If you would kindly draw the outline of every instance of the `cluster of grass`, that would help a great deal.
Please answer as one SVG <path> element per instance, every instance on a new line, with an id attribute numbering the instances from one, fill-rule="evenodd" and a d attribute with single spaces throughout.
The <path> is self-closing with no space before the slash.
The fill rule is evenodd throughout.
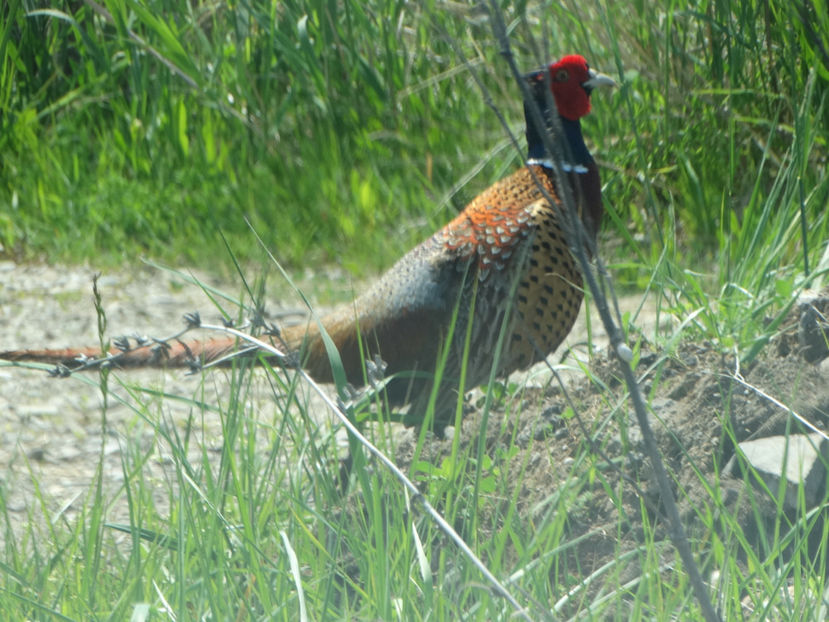
<path id="1" fill-rule="evenodd" d="M 242 262 L 259 258 L 246 218 L 280 259 L 295 267 L 340 258 L 357 271 L 383 267 L 518 161 L 461 58 L 462 54 L 520 133 L 520 104 L 488 22 L 478 4 L 293 1 L 274 3 L 70 2 L 44 10 L 13 0 L 0 9 L 0 242 L 6 256 L 114 264 L 144 254 L 167 261 L 223 262 L 226 240 Z M 581 51 L 593 65 L 624 79 L 615 95 L 598 94 L 584 130 L 603 169 L 608 214 L 606 254 L 618 279 L 665 295 L 669 312 L 690 320 L 685 327 L 749 358 L 772 336 L 791 296 L 825 270 L 826 211 L 829 66 L 825 1 L 663 2 L 573 2 L 508 6 L 509 25 L 520 65 L 529 68 L 563 52 Z M 195 463 L 188 450 L 193 438 L 161 424 L 156 397 L 133 391 L 132 408 L 156 430 L 156 446 L 148 450 L 125 440 L 122 489 L 105 492 L 102 474 L 75 524 L 52 524 L 45 544 L 35 521 L 21 538 L 0 495 L 7 535 L 0 565 L 2 619 L 324 619 L 504 619 L 513 613 L 508 603 L 481 585 L 480 572 L 451 545 L 384 469 L 356 461 L 348 505 L 340 494 L 336 442 L 314 419 L 292 376 L 270 374 L 276 406 L 251 416 L 246 407 L 251 376 L 237 369 L 228 403 L 209 408 L 193 400 L 193 426 L 207 412 L 220 417 L 225 434 L 218 466 L 206 453 Z M 640 620 L 698 616 L 682 576 L 667 580 L 653 531 L 643 534 L 643 576 L 589 602 L 565 563 L 567 511 L 594 473 L 578 471 L 536 511 L 521 516 L 514 481 L 504 478 L 514 444 L 502 456 L 487 457 L 476 447 L 432 468 L 414 467 L 429 500 L 455 525 L 492 571 L 539 614 L 558 602 L 560 614 L 610 609 L 629 599 Z M 793 571 L 802 593 L 823 588 L 821 573 L 800 576 L 787 565 L 777 574 L 752 557 L 756 590 L 769 598 L 765 612 L 799 619 L 803 612 L 780 596 L 780 585 Z M 166 483 L 169 513 L 158 512 L 145 466 L 155 450 L 172 456 L 175 477 Z M 125 549 L 105 521 L 108 506 L 116 501 L 128 503 L 130 543 Z M 722 598 L 725 616 L 740 616 L 744 582 L 735 580 Z M 623 559 L 594 578 L 622 576 Z M 492 523 L 481 526 L 478 516 L 485 503 Z M 738 540 L 726 544 L 744 553 L 751 547 Z"/>
<path id="2" fill-rule="evenodd" d="M 465 19 L 418 6 L 388 1 L 373 3 L 300 2 L 190 5 L 183 11 L 179 2 L 109 3 L 103 11 L 90 3 L 25 13 L 22 3 L 7 3 L 3 48 L 3 164 L 2 202 L 4 209 L 0 238 L 8 253 L 72 260 L 118 261 L 144 252 L 165 259 L 209 260 L 223 249 L 219 231 L 237 243 L 242 258 L 251 244 L 245 216 L 287 262 L 330 261 L 348 249 L 351 263 L 377 268 L 396 253 L 384 243 L 391 230 L 406 245 L 444 219 L 438 199 L 503 136 L 478 94 L 470 91 L 470 80 L 442 33 L 464 40 Z M 506 78 L 489 76 L 489 84 L 506 93 Z"/>
<path id="3" fill-rule="evenodd" d="M 19 0 L 4 4 L 0 46 L 0 241 L 7 256 L 116 263 L 143 253 L 166 260 L 208 261 L 224 254 L 219 231 L 232 240 L 242 258 L 253 257 L 245 216 L 286 263 L 345 259 L 350 267 L 371 271 L 387 264 L 517 162 L 504 134 L 459 58 L 458 46 L 519 132 L 521 121 L 518 97 L 482 9 L 474 5 L 409 4 L 385 0 L 355 4 L 322 1 L 238 4 L 154 2 L 67 3 L 39 11 Z M 752 238 L 743 232 L 765 224 L 758 213 L 775 180 L 789 169 L 803 184 L 812 242 L 822 239 L 827 108 L 823 104 L 829 72 L 821 7 L 812 2 L 734 4 L 721 0 L 687 5 L 676 2 L 538 4 L 509 10 L 520 66 L 530 69 L 564 52 L 580 51 L 596 66 L 626 79 L 618 95 L 597 101 L 598 113 L 586 121 L 588 137 L 603 165 L 613 212 L 632 234 L 659 231 L 642 250 L 645 259 L 659 253 L 676 223 L 682 249 L 711 258 L 731 238 Z M 791 217 L 799 196 L 784 188 L 773 212 Z M 743 258 L 746 249 L 736 247 L 729 256 Z M 392 233 L 400 246 L 385 243 Z"/>

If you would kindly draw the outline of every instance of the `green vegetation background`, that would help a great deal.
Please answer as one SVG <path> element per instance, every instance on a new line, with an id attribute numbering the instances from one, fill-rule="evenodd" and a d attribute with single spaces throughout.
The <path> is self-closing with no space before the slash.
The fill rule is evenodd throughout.
<path id="1" fill-rule="evenodd" d="M 243 260 L 260 257 L 246 217 L 279 259 L 294 266 L 340 261 L 359 274 L 383 268 L 463 207 L 472 196 L 518 164 L 517 154 L 469 73 L 460 54 L 480 76 L 520 137 L 522 120 L 519 97 L 480 4 L 434 2 L 297 0 L 280 2 L 76 1 L 39 4 L 12 0 L 0 10 L 0 253 L 8 258 L 116 264 L 143 257 L 213 266 L 230 264 L 220 232 Z M 626 257 L 655 258 L 673 242 L 696 265 L 701 257 L 743 257 L 757 227 L 772 229 L 766 219 L 797 222 L 801 202 L 806 209 L 815 253 L 825 236 L 827 108 L 824 103 L 829 77 L 829 19 L 825 1 L 641 1 L 636 2 L 518 3 L 506 8 L 519 65 L 529 70 L 565 53 L 582 52 L 592 65 L 625 81 L 617 93 L 596 95 L 593 115 L 585 121 L 587 139 L 603 168 L 607 202 Z M 793 238 L 777 259 L 796 262 L 803 245 Z M 764 204 L 782 171 L 790 176 L 771 207 Z"/>

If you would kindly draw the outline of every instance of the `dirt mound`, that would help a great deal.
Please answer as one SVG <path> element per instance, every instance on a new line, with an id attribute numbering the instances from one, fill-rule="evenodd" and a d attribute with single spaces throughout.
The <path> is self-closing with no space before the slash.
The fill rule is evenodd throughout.
<path id="1" fill-rule="evenodd" d="M 819 319 L 829 317 L 829 297 L 824 296 L 794 309 L 778 335 L 748 364 L 723 355 L 707 343 L 684 343 L 668 355 L 642 343 L 636 372 L 650 408 L 651 424 L 675 486 L 686 526 L 692 534 L 702 517 L 724 510 L 737 518 L 746 533 L 752 533 L 758 509 L 772 519 L 776 507 L 773 500 L 756 494 L 747 502 L 745 479 L 726 476 L 722 471 L 735 454 L 737 443 L 754 438 L 807 431 L 791 414 L 791 410 L 823 430 L 829 419 L 829 361 L 825 333 L 818 333 Z M 617 363 L 608 348 L 588 365 L 587 377 L 568 388 L 528 388 L 495 406 L 498 413 L 487 418 L 486 453 L 495 460 L 491 468 L 507 469 L 518 495 L 519 509 L 525 516 L 540 517 L 550 512 L 566 512 L 566 540 L 574 543 L 565 562 L 579 578 L 588 576 L 604 564 L 643 544 L 643 514 L 659 535 L 668 539 L 659 494 Z M 452 439 L 427 443 L 417 460 L 438 466 L 451 457 Z M 477 410 L 463 421 L 460 448 L 476 447 L 481 430 L 481 413 Z M 416 445 L 413 440 L 400 448 L 401 464 L 408 469 Z M 494 498 L 480 507 L 497 517 L 508 500 Z M 637 576 L 637 565 L 629 563 L 624 575 Z M 508 448 L 517 445 L 523 454 L 508 454 Z M 494 524 L 485 516 L 478 519 L 480 525 Z M 668 561 L 673 549 L 666 547 Z"/>

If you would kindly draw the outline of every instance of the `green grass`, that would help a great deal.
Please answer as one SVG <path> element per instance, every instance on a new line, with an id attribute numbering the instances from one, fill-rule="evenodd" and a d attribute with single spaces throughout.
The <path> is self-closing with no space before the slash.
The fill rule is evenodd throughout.
<path id="1" fill-rule="evenodd" d="M 340 261 L 357 274 L 377 271 L 445 221 L 481 189 L 517 165 L 518 158 L 449 39 L 460 47 L 516 130 L 522 125 L 517 92 L 482 13 L 474 5 L 389 2 L 176 3 L 110 0 L 103 15 L 91 4 L 65 2 L 43 11 L 13 0 L 0 9 L 0 243 L 6 258 L 115 265 L 143 256 L 231 271 L 225 238 L 242 264 L 262 258 L 245 218 L 289 269 Z M 313 418 L 303 382 L 279 372 L 255 379 L 245 370 L 234 370 L 227 402 L 213 403 L 211 390 L 179 398 L 191 412 L 184 430 L 165 422 L 167 395 L 129 386 L 136 420 L 153 432 L 150 446 L 102 426 L 122 438 L 123 485 L 106 490 L 100 470 L 74 520 L 33 521 L 13 536 L 8 503 L 0 488 L 0 524 L 6 535 L 0 563 L 0 619 L 296 619 L 305 610 L 309 619 L 506 619 L 513 613 L 380 465 L 357 463 L 347 503 L 337 489 L 340 450 L 328 429 Z M 584 131 L 603 169 L 607 216 L 603 253 L 618 284 L 656 292 L 662 313 L 687 321 L 664 345 L 669 350 L 680 339 L 705 339 L 749 362 L 776 332 L 795 295 L 826 272 L 829 61 L 825 2 L 573 2 L 509 6 L 508 19 L 520 67 L 532 68 L 564 52 L 581 51 L 594 66 L 624 79 L 615 94 L 597 94 Z M 508 437 L 500 454 L 488 456 L 481 445 L 456 448 L 442 464 L 416 459 L 409 475 L 534 617 L 556 605 L 562 617 L 589 611 L 598 617 L 625 602 L 636 619 L 694 619 L 698 615 L 684 575 L 659 573 L 666 545 L 651 524 L 634 556 L 646 572 L 624 584 L 621 562 L 592 577 L 613 587 L 595 596 L 580 590 L 580 561 L 569 556 L 567 515 L 580 512 L 604 467 L 588 445 L 579 448 L 562 485 L 532 511 L 522 508 L 511 470 L 524 468 L 516 437 Z M 826 562 L 826 528 L 813 515 L 788 525 L 781 516 L 758 554 L 713 496 L 696 553 L 721 569 L 723 617 L 744 617 L 741 601 L 749 594 L 756 609 L 747 619 L 801 619 L 825 615 L 809 596 L 825 590 L 823 575 L 804 542 L 822 529 L 818 557 Z M 218 417 L 224 437 L 216 461 L 196 434 L 203 417 Z M 272 403 L 249 410 L 251 382 L 272 383 Z M 147 473 L 155 452 L 170 456 L 170 478 L 159 483 Z M 126 503 L 130 521 L 114 526 L 105 522 L 114 503 Z M 397 450 L 381 426 L 374 440 L 392 456 Z M 621 508 L 618 529 L 625 528 L 619 490 L 607 485 L 604 494 Z M 608 404 L 608 426 L 622 406 L 598 385 Z M 34 501 L 48 517 L 53 511 L 48 495 L 39 492 Z M 792 576 L 797 597 L 790 603 L 780 589 Z M 100 377 L 104 397 L 118 378 Z M 160 488 L 166 511 L 155 503 Z"/>
<path id="2" fill-rule="evenodd" d="M 460 5 L 449 11 L 428 3 L 409 5 L 388 0 L 354 5 L 323 1 L 182 6 L 161 0 L 156 2 L 109 2 L 104 16 L 85 4 L 59 4 L 50 10 L 32 10 L 23 2 L 7 2 L 0 39 L 0 150 L 0 242 L 9 257 L 118 263 L 144 253 L 157 259 L 213 263 L 224 254 L 219 231 L 231 238 L 239 254 L 255 256 L 244 216 L 289 265 L 325 262 L 342 256 L 350 269 L 374 272 L 447 219 L 478 191 L 515 165 L 517 158 L 448 39 L 455 39 L 517 130 L 522 122 L 518 99 L 487 22 L 476 8 Z M 722 0 L 696 4 L 639 2 L 629 7 L 600 2 L 541 5 L 508 11 L 520 67 L 532 68 L 564 52 L 581 51 L 596 66 L 626 78 L 617 95 L 596 97 L 596 113 L 585 121 L 586 132 L 605 170 L 609 206 L 631 232 L 651 234 L 642 251 L 647 259 L 658 253 L 675 214 L 679 247 L 691 257 L 713 257 L 722 240 L 752 224 L 741 218 L 773 185 L 792 157 L 803 181 L 813 240 L 824 240 L 825 166 L 827 61 L 819 55 L 826 42 L 794 26 L 797 3 L 732 3 Z M 789 215 L 790 204 L 775 210 Z"/>

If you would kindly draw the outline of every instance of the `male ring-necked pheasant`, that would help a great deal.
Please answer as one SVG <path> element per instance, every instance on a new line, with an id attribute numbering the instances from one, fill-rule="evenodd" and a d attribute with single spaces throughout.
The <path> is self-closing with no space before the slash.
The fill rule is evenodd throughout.
<path id="1" fill-rule="evenodd" d="M 349 382 L 361 386 L 364 382 L 364 359 L 378 354 L 387 365 L 387 398 L 392 405 L 411 404 L 409 413 L 423 413 L 433 389 L 433 373 L 442 352 L 447 357 L 437 392 L 435 420 L 440 429 L 454 414 L 465 351 L 467 389 L 488 381 L 500 332 L 507 329 L 496 371 L 500 376 L 535 363 L 554 351 L 573 327 L 583 296 L 581 275 L 571 254 L 562 224 L 561 201 L 550 158 L 541 139 L 547 128 L 538 128 L 526 103 L 528 164 L 481 193 L 453 220 L 403 257 L 366 292 L 321 320 L 339 350 Z M 590 111 L 590 94 L 593 87 L 615 85 L 613 79 L 591 70 L 583 57 L 571 54 L 543 70 L 527 75 L 533 98 L 549 126 L 553 117 L 548 105 L 550 87 L 564 133 L 557 143 L 563 157 L 561 169 L 576 202 L 583 225 L 594 241 L 602 218 L 601 190 L 597 166 L 584 144 L 579 119 Z M 239 348 L 235 338 L 226 338 L 173 346 L 161 361 L 146 347 L 130 350 L 117 359 L 120 366 L 191 366 L 194 356 L 207 363 Z M 284 328 L 280 338 L 302 356 L 303 365 L 317 381 L 330 382 L 333 376 L 317 323 Z M 0 353 L 0 360 L 37 361 L 76 366 L 79 355 L 100 356 L 98 349 L 83 349 L 15 351 Z"/>

